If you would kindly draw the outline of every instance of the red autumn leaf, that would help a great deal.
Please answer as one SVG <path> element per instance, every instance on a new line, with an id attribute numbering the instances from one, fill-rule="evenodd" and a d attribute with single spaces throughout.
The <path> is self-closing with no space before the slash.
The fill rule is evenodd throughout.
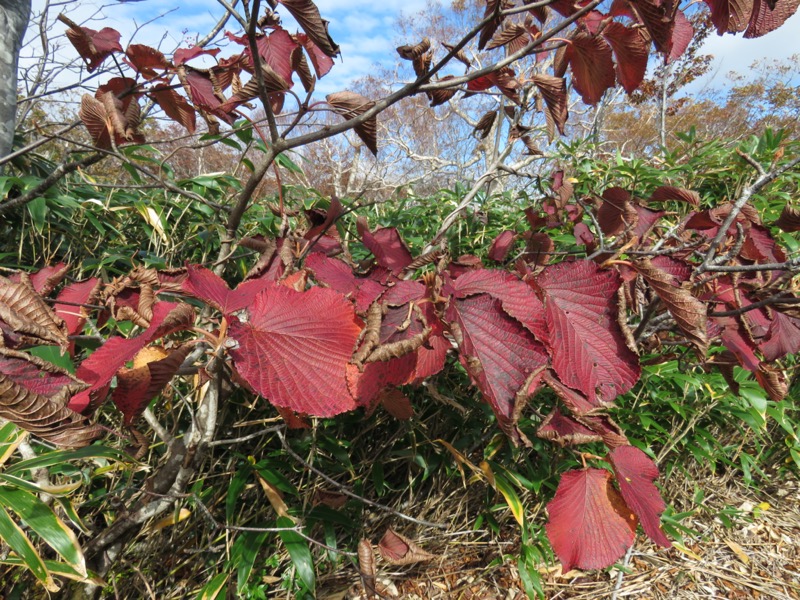
<path id="1" fill-rule="evenodd" d="M 543 266 L 550 260 L 550 253 L 554 250 L 555 246 L 554 242 L 548 234 L 542 232 L 536 233 L 527 232 L 526 241 L 526 250 L 523 256 L 524 260 L 537 266 Z"/>
<path id="2" fill-rule="evenodd" d="M 333 41 L 328 32 L 328 21 L 321 18 L 318 8 L 311 0 L 279 0 L 282 5 L 286 7 L 308 36 L 311 41 L 327 56 L 333 58 L 339 55 L 339 46 Z"/>
<path id="3" fill-rule="evenodd" d="M 734 33 L 744 31 L 747 27 L 751 14 L 753 10 L 754 0 L 704 0 L 710 9 L 712 22 L 717 29 L 717 34 L 722 35 L 727 32 Z"/>
<path id="4" fill-rule="evenodd" d="M 162 75 L 158 71 L 162 72 L 172 68 L 172 65 L 159 50 L 143 44 L 130 44 L 126 50 L 126 61 L 146 79 L 153 79 Z"/>
<path id="5" fill-rule="evenodd" d="M 786 315 L 778 311 L 773 311 L 773 318 L 766 335 L 759 344 L 759 348 L 762 352 L 766 360 L 771 362 L 790 354 L 800 352 L 800 320 Z"/>
<path id="6" fill-rule="evenodd" d="M 596 242 L 594 236 L 586 224 L 582 223 L 579 223 L 574 226 L 573 234 L 576 239 L 577 244 L 586 246 L 588 252 L 592 252 L 596 246 Z"/>
<path id="7" fill-rule="evenodd" d="M 649 202 L 665 202 L 671 200 L 676 200 L 680 202 L 686 202 L 694 206 L 700 206 L 700 194 L 684 188 L 675 187 L 670 185 L 663 185 L 654 190 L 650 198 Z"/>
<path id="8" fill-rule="evenodd" d="M 153 360 L 141 366 L 129 369 L 125 368 L 120 369 L 117 374 L 117 386 L 112 393 L 112 400 L 124 416 L 124 423 L 129 426 L 134 424 L 144 411 L 151 400 L 160 393 L 171 380 L 191 350 L 191 346 L 186 345 L 181 348 L 172 352 L 167 356 L 159 360 Z"/>
<path id="9" fill-rule="evenodd" d="M 275 405 L 313 416 L 331 416 L 354 409 L 356 405 L 347 388 L 345 371 L 360 332 L 352 306 L 337 292 L 321 288 L 313 288 L 305 292 L 297 292 L 276 284 L 257 295 L 247 311 L 248 317 L 246 322 L 235 321 L 231 322 L 230 335 L 240 346 L 230 351 L 237 371 L 252 388 Z"/>
<path id="10" fill-rule="evenodd" d="M 512 248 L 517 237 L 516 232 L 508 230 L 502 232 L 493 240 L 488 253 L 488 259 L 498 262 L 504 262 Z"/>
<path id="11" fill-rule="evenodd" d="M 196 45 L 189 48 L 180 48 L 175 51 L 173 55 L 173 61 L 176 67 L 182 65 L 198 56 L 207 55 L 214 57 L 221 51 L 219 48 L 207 49 Z"/>
<path id="12" fill-rule="evenodd" d="M 93 72 L 111 53 L 124 51 L 120 44 L 121 33 L 111 28 L 103 28 L 100 32 L 87 27 L 79 26 L 61 13 L 57 18 L 67 25 L 66 36 L 86 63 L 88 72 Z"/>
<path id="13" fill-rule="evenodd" d="M 725 347 L 736 357 L 742 367 L 752 372 L 757 372 L 761 364 L 760 360 L 755 354 L 756 347 L 746 334 L 738 321 L 733 317 L 712 317 L 712 321 L 721 329 L 720 335 L 720 339 Z M 726 310 L 727 306 L 723 304 L 717 306 L 717 310 Z"/>
<path id="14" fill-rule="evenodd" d="M 486 49 L 487 45 L 503 22 L 505 17 L 498 14 L 501 11 L 511 7 L 514 4 L 508 0 L 486 0 L 486 7 L 484 13 L 484 19 L 491 17 L 484 25 L 481 30 L 479 38 L 478 49 L 482 50 Z"/>
<path id="15" fill-rule="evenodd" d="M 618 187 L 612 187 L 605 190 L 602 195 L 604 200 L 597 212 L 597 218 L 601 231 L 608 236 L 618 235 L 627 229 L 634 227 L 638 221 L 638 215 L 630 202 L 631 196 L 626 190 Z"/>
<path id="16" fill-rule="evenodd" d="M 747 260 L 753 261 L 757 263 L 783 263 L 786 259 L 786 255 L 772 236 L 768 229 L 760 225 L 752 224 L 747 232 L 739 256 Z"/>
<path id="17" fill-rule="evenodd" d="M 629 390 L 639 380 L 640 372 L 637 358 L 626 345 L 616 320 L 616 292 L 620 284 L 619 275 L 614 271 L 601 269 L 592 261 L 583 260 L 548 266 L 535 282 L 541 290 L 549 336 L 547 343 L 551 352 L 554 370 L 565 384 L 584 393 L 590 402 L 610 403 L 619 395 Z"/>
<path id="18" fill-rule="evenodd" d="M 669 54 L 672 46 L 673 22 L 669 13 L 672 7 L 671 3 L 660 0 L 630 0 L 631 5 L 635 8 L 636 13 L 645 26 L 653 41 L 657 50 L 665 54 Z"/>
<path id="19" fill-rule="evenodd" d="M 675 12 L 674 24 L 672 33 L 670 50 L 668 58 L 668 62 L 674 61 L 682 56 L 688 47 L 694 35 L 694 30 L 692 24 L 680 9 Z"/>
<path id="20" fill-rule="evenodd" d="M 388 528 L 384 535 L 378 543 L 378 549 L 384 559 L 391 564 L 396 565 L 405 565 L 433 559 L 435 556 L 423 550 L 408 538 L 397 533 Z"/>
<path id="21" fill-rule="evenodd" d="M 253 279 L 240 283 L 234 290 L 230 290 L 224 280 L 205 267 L 187 264 L 187 276 L 182 285 L 182 291 L 211 305 L 226 316 L 250 306 L 257 295 L 268 287 L 272 287 L 274 283 L 264 278 Z"/>
<path id="22" fill-rule="evenodd" d="M 186 67 L 186 73 L 185 78 L 188 86 L 192 101 L 195 105 L 232 124 L 234 119 L 221 108 L 222 103 L 218 97 L 214 94 L 214 86 L 210 77 L 208 74 L 198 70 Z"/>
<path id="23" fill-rule="evenodd" d="M 564 127 L 569 115 L 568 110 L 568 100 L 566 81 L 563 77 L 557 77 L 541 74 L 533 75 L 533 82 L 542 95 L 550 115 L 553 120 L 556 127 L 561 135 L 564 135 Z"/>
<path id="24" fill-rule="evenodd" d="M 96 301 L 100 291 L 101 281 L 97 278 L 91 278 L 84 281 L 71 284 L 62 289 L 58 295 L 57 300 L 62 302 L 56 302 L 53 307 L 54 311 L 65 323 L 68 335 L 76 335 L 81 333 L 86 322 L 89 312 L 87 308 L 80 306 L 82 304 L 90 304 Z M 73 343 L 70 343 L 70 353 L 73 354 Z"/>
<path id="25" fill-rule="evenodd" d="M 587 104 L 595 104 L 599 102 L 606 90 L 614 87 L 616 80 L 611 47 L 602 37 L 580 32 L 572 37 L 566 51 L 565 59 L 569 62 L 572 69 L 574 87 L 581 95 L 583 102 Z"/>
<path id="26" fill-rule="evenodd" d="M 399 420 L 407 420 L 413 418 L 413 408 L 409 399 L 404 393 L 396 389 L 385 390 L 381 395 L 379 400 L 383 407 L 394 417 Z"/>
<path id="27" fill-rule="evenodd" d="M 374 410 L 381 395 L 386 388 L 403 385 L 409 382 L 413 377 L 416 364 L 416 356 L 412 353 L 384 362 L 374 362 L 365 364 L 362 372 L 357 365 L 347 364 L 346 373 L 347 384 L 351 395 L 357 405 L 366 408 L 367 414 L 371 414 Z"/>
<path id="28" fill-rule="evenodd" d="M 305 34 L 299 33 L 295 35 L 297 41 L 306 51 L 311 61 L 313 67 L 318 78 L 322 78 L 330 71 L 334 64 L 333 59 L 329 56 Z"/>
<path id="29" fill-rule="evenodd" d="M 70 401 L 68 406 L 79 413 L 103 401 L 107 392 L 107 388 L 115 374 L 144 347 L 153 341 L 174 332 L 190 327 L 194 319 L 194 310 L 185 303 L 176 304 L 161 301 L 153 305 L 153 314 L 149 327 L 140 335 L 131 338 L 111 337 L 104 344 L 81 363 L 77 370 L 76 376 L 92 386 L 74 396 Z"/>
<path id="30" fill-rule="evenodd" d="M 0 417 L 44 439 L 65 447 L 78 447 L 85 446 L 102 433 L 99 426 L 91 425 L 80 415 L 64 406 L 70 394 L 87 387 L 84 383 L 54 365 L 25 353 L 0 347 Z"/>
<path id="31" fill-rule="evenodd" d="M 519 321 L 508 316 L 499 302 L 487 294 L 480 294 L 452 302 L 448 310 L 448 317 L 460 350 L 459 358 L 472 379 L 494 411 L 499 425 L 515 444 L 530 444 L 517 426 L 520 407 L 516 405 L 517 396 L 532 372 L 547 364 L 548 358 L 544 348 Z"/>
<path id="32" fill-rule="evenodd" d="M 69 269 L 67 264 L 62 262 L 55 265 L 45 267 L 35 272 L 28 274 L 30 282 L 37 293 L 44 297 L 49 296 L 55 288 L 64 278 Z M 19 283 L 21 279 L 20 272 L 16 272 L 9 275 L 8 278 L 11 282 Z"/>
<path id="33" fill-rule="evenodd" d="M 291 86 L 293 68 L 291 60 L 292 54 L 299 45 L 283 28 L 274 29 L 269 35 L 261 35 L 257 37 L 256 44 L 263 65 L 269 66 L 287 85 Z M 247 60 L 251 60 L 248 40 L 246 36 L 242 36 L 241 41 L 247 48 L 244 53 Z"/>
<path id="34" fill-rule="evenodd" d="M 327 95 L 325 100 L 334 110 L 338 114 L 342 116 L 347 120 L 354 119 L 374 107 L 375 103 L 361 95 L 350 91 L 343 91 Z M 377 117 L 373 117 L 354 127 L 354 131 L 372 153 L 377 157 Z"/>
<path id="35" fill-rule="evenodd" d="M 617 78 L 624 89 L 629 94 L 636 90 L 643 80 L 647 67 L 649 56 L 648 44 L 639 29 L 627 27 L 618 22 L 610 21 L 602 31 L 603 37 L 607 40 L 613 50 L 616 60 L 616 72 Z"/>
<path id="36" fill-rule="evenodd" d="M 458 298 L 464 298 L 477 294 L 485 293 L 490 295 L 501 302 L 504 311 L 517 320 L 539 340 L 546 343 L 548 336 L 547 326 L 544 316 L 544 307 L 541 301 L 529 285 L 508 272 L 498 270 L 474 269 L 462 275 L 455 280 L 454 289 Z"/>
<path id="37" fill-rule="evenodd" d="M 658 221 L 666 213 L 663 211 L 653 211 L 638 205 L 632 205 L 637 215 L 636 224 L 633 230 L 633 235 L 636 236 L 641 242 L 647 236 Z"/>
<path id="38" fill-rule="evenodd" d="M 379 228 L 372 232 L 369 229 L 368 223 L 364 217 L 359 217 L 357 221 L 357 228 L 364 244 L 375 257 L 378 264 L 396 274 L 402 272 L 413 260 L 410 251 L 398 232 L 394 227 L 386 228 Z"/>
<path id="39" fill-rule="evenodd" d="M 565 573 L 575 567 L 586 570 L 609 567 L 629 549 L 635 539 L 636 516 L 632 513 L 611 483 L 611 473 L 603 469 L 570 470 L 561 477 L 554 499 L 546 506 L 550 518 L 546 527 L 547 535 L 554 550 L 562 564 L 562 569 Z"/>
<path id="40" fill-rule="evenodd" d="M 671 547 L 671 543 L 665 535 L 660 526 L 660 516 L 665 508 L 665 504 L 657 488 L 653 483 L 658 477 L 658 469 L 654 462 L 642 451 L 636 447 L 627 445 L 613 449 L 609 454 L 609 460 L 614 469 L 615 474 L 620 487 L 621 495 L 630 509 L 635 513 L 648 537 L 661 546 L 667 548 Z"/>
<path id="41" fill-rule="evenodd" d="M 800 5 L 800 0 L 776 0 L 772 2 L 769 0 L 755 0 L 749 24 L 744 34 L 744 38 L 754 38 L 762 36 L 778 28 L 790 17 L 795 13 Z"/>
<path id="42" fill-rule="evenodd" d="M 149 95 L 164 111 L 166 115 L 187 129 L 190 133 L 194 133 L 196 126 L 196 114 L 194 109 L 185 98 L 165 84 L 159 84 L 149 91 Z"/>

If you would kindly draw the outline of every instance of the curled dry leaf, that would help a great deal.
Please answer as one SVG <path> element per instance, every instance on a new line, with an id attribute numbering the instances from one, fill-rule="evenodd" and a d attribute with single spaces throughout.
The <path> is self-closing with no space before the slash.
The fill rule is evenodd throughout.
<path id="1" fill-rule="evenodd" d="M 800 231 L 800 210 L 787 204 L 783 207 L 780 217 L 772 224 L 786 232 L 795 232 Z"/>
<path id="2" fill-rule="evenodd" d="M 389 563 L 395 565 L 404 565 L 431 560 L 437 557 L 425 551 L 408 538 L 397 533 L 390 528 L 385 533 L 378 544 L 378 549 L 382 557 Z"/>
<path id="3" fill-rule="evenodd" d="M 326 102 L 340 115 L 349 120 L 357 117 L 375 106 L 374 102 L 357 93 L 348 91 L 344 91 L 326 95 Z M 354 128 L 354 131 L 370 150 L 373 154 L 377 156 L 377 117 L 372 117 Z"/>
<path id="4" fill-rule="evenodd" d="M 89 424 L 82 416 L 66 407 L 67 401 L 72 394 L 88 386 L 55 365 L 24 353 L 0 347 L 0 417 L 9 421 L 41 438 L 63 447 L 71 448 L 85 446 L 101 434 L 99 426 Z"/>
<path id="5" fill-rule="evenodd" d="M 568 110 L 567 93 L 566 80 L 562 77 L 556 77 L 548 75 L 538 74 L 533 76 L 533 82 L 542 95 L 544 99 L 547 109 L 546 113 L 552 119 L 555 126 L 561 135 L 564 135 L 564 127 L 569 115 Z"/>
<path id="6" fill-rule="evenodd" d="M 405 45 L 395 48 L 402 59 L 412 61 L 421 57 L 429 51 L 431 47 L 431 42 L 429 38 L 425 37 L 422 41 L 414 45 Z"/>
<path id="7" fill-rule="evenodd" d="M 0 276 L 0 333 L 2 333 L 2 345 L 15 348 L 39 345 L 58 345 L 65 349 L 68 343 L 66 326 L 64 322 L 35 290 L 27 274 L 23 273 L 19 277 L 19 282 L 14 282 L 7 278 Z"/>
<path id="8" fill-rule="evenodd" d="M 707 328 L 707 308 L 705 303 L 692 295 L 689 289 L 674 285 L 672 276 L 654 266 L 647 257 L 633 262 L 634 266 L 639 273 L 652 288 L 664 304 L 701 359 L 705 357 L 708 349 Z"/>
<path id="9" fill-rule="evenodd" d="M 489 134 L 497 118 L 498 111 L 494 110 L 485 113 L 479 120 L 473 129 L 473 133 L 479 134 L 480 138 L 485 139 Z"/>
<path id="10" fill-rule="evenodd" d="M 308 37 L 320 50 L 320 51 L 332 59 L 339 55 L 339 47 L 333 40 L 328 31 L 329 22 L 322 18 L 316 5 L 310 0 L 279 0 L 280 4 L 286 8 L 300 25 Z"/>
<path id="11" fill-rule="evenodd" d="M 375 563 L 375 559 L 371 543 L 366 539 L 361 539 L 358 545 L 359 573 L 363 584 L 367 600 L 372 600 L 378 597 L 375 582 L 376 572 Z"/>

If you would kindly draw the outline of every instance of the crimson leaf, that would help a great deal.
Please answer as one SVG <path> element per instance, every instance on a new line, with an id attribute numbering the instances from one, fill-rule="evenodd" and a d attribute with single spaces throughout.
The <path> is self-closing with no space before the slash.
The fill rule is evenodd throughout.
<path id="1" fill-rule="evenodd" d="M 555 552 L 562 564 L 563 571 L 567 572 L 576 566 L 583 570 L 604 568 L 611 565 L 628 550 L 635 539 L 636 516 L 632 513 L 611 483 L 611 473 L 603 469 L 570 470 L 561 477 L 554 499 L 546 506 L 550 519 L 546 527 L 547 535 Z"/>
<path id="2" fill-rule="evenodd" d="M 258 294 L 247 311 L 249 319 L 245 322 L 234 320 L 231 324 L 230 335 L 240 346 L 230 352 L 238 372 L 256 391 L 275 405 L 314 416 L 331 416 L 354 409 L 356 405 L 347 388 L 345 372 L 361 329 L 356 323 L 353 307 L 337 292 L 320 288 L 313 288 L 305 292 L 297 292 L 276 284 Z"/>
<path id="3" fill-rule="evenodd" d="M 663 547 L 670 547 L 671 543 L 666 537 L 660 526 L 660 516 L 665 508 L 665 504 L 658 490 L 653 482 L 658 476 L 658 469 L 654 462 L 642 451 L 634 446 L 627 445 L 615 448 L 609 454 L 609 459 L 614 469 L 623 499 L 639 519 L 646 534 L 654 541 Z"/>

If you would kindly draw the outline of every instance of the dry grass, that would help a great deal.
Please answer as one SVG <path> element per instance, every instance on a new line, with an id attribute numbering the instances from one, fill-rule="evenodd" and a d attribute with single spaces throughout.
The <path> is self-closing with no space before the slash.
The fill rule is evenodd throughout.
<path id="1" fill-rule="evenodd" d="M 707 497 L 700 508 L 682 523 L 697 532 L 696 536 L 686 536 L 684 548 L 660 549 L 639 536 L 636 546 L 624 559 L 625 572 L 615 570 L 587 573 L 576 571 L 563 574 L 559 566 L 541 566 L 547 599 L 661 599 L 757 598 L 800 599 L 800 483 L 796 480 L 783 481 L 772 489 L 757 493 L 727 476 L 702 480 Z M 438 556 L 436 560 L 413 567 L 391 567 L 379 562 L 378 583 L 383 598 L 402 598 L 408 600 L 520 600 L 526 597 L 519 580 L 515 557 L 519 547 L 519 531 L 512 526 L 498 534 L 470 531 L 470 506 L 480 504 L 479 492 L 469 488 L 443 489 L 439 493 L 418 501 L 408 500 L 402 508 L 418 517 L 451 524 L 447 532 L 438 533 L 427 530 L 415 539 L 422 547 Z M 318 598 L 326 600 L 352 600 L 365 598 L 355 568 L 321 578 Z M 677 482 L 673 476 L 665 491 L 676 504 L 692 496 L 694 486 L 691 476 Z M 389 525 L 411 536 L 414 532 L 390 516 L 375 519 L 368 525 L 376 540 Z M 733 524 L 727 527 L 716 515 L 723 511 L 734 516 Z"/>

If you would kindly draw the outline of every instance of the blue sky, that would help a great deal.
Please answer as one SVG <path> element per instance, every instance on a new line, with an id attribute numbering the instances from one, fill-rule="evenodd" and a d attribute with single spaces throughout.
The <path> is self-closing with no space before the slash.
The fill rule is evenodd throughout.
<path id="1" fill-rule="evenodd" d="M 345 89 L 351 80 L 374 72 L 376 62 L 392 66 L 398 59 L 394 49 L 400 42 L 393 24 L 401 13 L 412 14 L 424 9 L 429 0 L 317 0 L 321 15 L 331 21 L 330 32 L 334 40 L 341 45 L 342 53 L 331 73 L 318 83 L 317 90 L 319 94 Z M 92 18 L 86 25 L 98 29 L 106 26 L 118 29 L 123 35 L 123 47 L 130 41 L 158 46 L 167 53 L 179 46 L 187 46 L 215 24 L 223 10 L 216 0 L 145 0 L 120 4 L 110 0 L 78 0 L 70 4 L 51 9 L 51 18 L 66 7 L 69 17 L 80 23 Z M 724 85 L 726 72 L 733 70 L 744 71 L 754 60 L 765 57 L 785 58 L 800 51 L 800 12 L 778 30 L 756 40 L 745 40 L 738 36 L 711 34 L 705 51 L 715 55 L 713 74 L 697 85 L 697 89 L 709 81 L 716 86 Z M 60 53 L 65 57 L 74 58 L 74 51 L 62 37 Z M 34 0 L 34 13 L 40 12 L 45 0 Z M 239 25 L 230 20 L 227 28 L 234 31 Z M 283 22 L 290 30 L 294 29 L 285 17 Z M 136 32 L 136 26 L 154 19 Z M 63 26 L 58 23 L 54 33 L 63 31 Z"/>

